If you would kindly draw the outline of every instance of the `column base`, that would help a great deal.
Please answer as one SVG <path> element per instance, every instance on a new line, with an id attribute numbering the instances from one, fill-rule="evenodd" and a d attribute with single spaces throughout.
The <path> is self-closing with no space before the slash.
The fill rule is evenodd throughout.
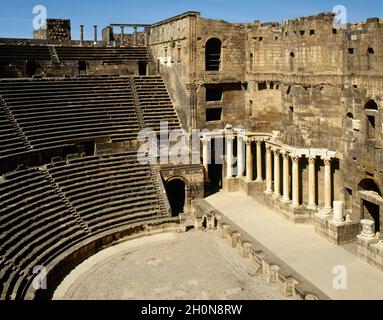
<path id="1" fill-rule="evenodd" d="M 348 223 L 344 220 L 339 221 L 337 220 L 332 219 L 331 222 L 331 224 L 338 226 L 342 226 Z"/>
<path id="2" fill-rule="evenodd" d="M 225 177 L 223 179 L 223 190 L 227 191 L 228 192 L 235 192 L 239 191 L 239 179 L 234 177 L 229 178 Z"/>
<path id="3" fill-rule="evenodd" d="M 322 209 L 318 211 L 316 215 L 319 217 L 326 218 L 327 218 L 331 215 L 332 211 L 332 208 L 322 208 Z"/>
<path id="4" fill-rule="evenodd" d="M 309 205 L 311 204 L 307 205 L 307 209 L 312 210 L 317 210 L 318 207 L 315 205 Z"/>
<path id="5" fill-rule="evenodd" d="M 263 193 L 264 191 L 264 184 L 253 180 L 249 180 L 246 178 L 241 178 L 243 179 L 239 179 L 239 191 L 249 196 L 256 196 Z"/>
<path id="6" fill-rule="evenodd" d="M 272 197 L 276 199 L 281 198 L 281 196 L 282 195 L 278 194 L 273 193 Z"/>
<path id="7" fill-rule="evenodd" d="M 284 203 L 290 203 L 291 201 L 291 200 L 286 198 L 282 198 L 281 201 Z"/>
<path id="8" fill-rule="evenodd" d="M 258 183 L 262 183 L 265 181 L 261 178 L 258 178 L 254 181 Z"/>

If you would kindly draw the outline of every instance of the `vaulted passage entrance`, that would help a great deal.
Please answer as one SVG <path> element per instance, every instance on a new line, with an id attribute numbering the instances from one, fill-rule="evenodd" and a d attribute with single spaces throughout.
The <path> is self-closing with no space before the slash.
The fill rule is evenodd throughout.
<path id="1" fill-rule="evenodd" d="M 185 200 L 185 183 L 183 180 L 179 179 L 175 179 L 166 183 L 166 190 L 168 198 L 171 208 L 172 212 L 172 216 L 176 216 L 184 212 Z"/>
<path id="2" fill-rule="evenodd" d="M 360 197 L 361 203 L 360 201 L 361 209 L 361 219 L 367 219 L 371 220 L 375 222 L 375 232 L 380 232 L 382 228 L 381 227 L 381 223 L 382 219 L 380 216 L 380 207 L 383 202 L 382 195 L 380 189 L 373 179 L 368 178 L 361 181 L 358 186 L 358 193 Z"/>
<path id="3" fill-rule="evenodd" d="M 366 200 L 363 200 L 363 218 L 375 221 L 375 232 L 380 232 L 380 207 L 377 205 L 373 203 Z"/>

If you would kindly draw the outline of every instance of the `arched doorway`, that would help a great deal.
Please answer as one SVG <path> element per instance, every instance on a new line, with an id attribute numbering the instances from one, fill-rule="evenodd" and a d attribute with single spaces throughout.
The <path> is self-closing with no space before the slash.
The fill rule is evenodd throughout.
<path id="1" fill-rule="evenodd" d="M 382 196 L 380 189 L 373 179 L 368 178 L 361 181 L 358 186 L 358 191 L 360 196 L 361 202 L 361 219 L 367 219 L 375 221 L 375 232 L 381 232 L 381 222 L 382 220 L 380 216 L 380 207 L 382 200 L 381 196 Z"/>
<path id="2" fill-rule="evenodd" d="M 165 187 L 166 189 L 167 196 L 171 207 L 172 212 L 172 216 L 178 216 L 179 214 L 184 212 L 184 208 L 186 199 L 186 187 L 185 183 L 182 179 L 178 178 L 171 180 L 167 182 Z"/>

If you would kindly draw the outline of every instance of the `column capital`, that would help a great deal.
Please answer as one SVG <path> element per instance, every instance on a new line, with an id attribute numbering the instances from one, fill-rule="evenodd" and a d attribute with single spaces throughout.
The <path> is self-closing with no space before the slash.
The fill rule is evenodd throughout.
<path id="1" fill-rule="evenodd" d="M 285 159 L 287 158 L 287 160 L 290 156 L 290 152 L 287 150 L 283 150 L 282 148 L 281 152 L 280 152 L 284 160 Z"/>
<path id="2" fill-rule="evenodd" d="M 281 153 L 281 149 L 278 147 L 273 147 L 272 150 L 274 153 L 274 155 L 279 155 Z"/>
<path id="3" fill-rule="evenodd" d="M 311 155 L 307 157 L 309 163 L 314 164 L 315 164 L 316 160 L 316 156 L 312 155 Z"/>
<path id="4" fill-rule="evenodd" d="M 248 137 L 247 136 L 244 140 L 247 145 L 251 145 L 251 144 L 253 141 L 253 139 Z"/>
<path id="5" fill-rule="evenodd" d="M 266 150 L 269 152 L 274 151 L 272 149 L 274 148 L 270 145 L 266 144 Z"/>
<path id="6" fill-rule="evenodd" d="M 211 141 L 211 140 L 210 136 L 208 139 L 208 137 L 204 137 L 199 140 L 204 144 L 206 144 Z"/>
<path id="7" fill-rule="evenodd" d="M 228 141 L 234 141 L 235 138 L 234 135 L 225 135 L 225 139 Z"/>
<path id="8" fill-rule="evenodd" d="M 326 166 L 330 166 L 331 164 L 332 158 L 328 157 L 324 158 L 323 157 L 324 163 Z"/>
<path id="9" fill-rule="evenodd" d="M 257 139 L 254 141 L 258 144 L 260 144 L 264 142 L 264 139 Z"/>
<path id="10" fill-rule="evenodd" d="M 291 157 L 291 158 L 294 163 L 298 163 L 300 158 L 301 158 L 301 156 L 296 154 L 292 154 Z"/>

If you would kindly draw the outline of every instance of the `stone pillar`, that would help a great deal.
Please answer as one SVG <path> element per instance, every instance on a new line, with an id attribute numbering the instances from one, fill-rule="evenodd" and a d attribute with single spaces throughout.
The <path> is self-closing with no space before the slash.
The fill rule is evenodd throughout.
<path id="1" fill-rule="evenodd" d="M 84 44 L 84 25 L 80 25 L 80 46 L 83 46 Z"/>
<path id="2" fill-rule="evenodd" d="M 272 159 L 271 150 L 271 146 L 267 145 L 266 148 L 266 193 L 272 193 Z"/>
<path id="3" fill-rule="evenodd" d="M 237 138 L 237 166 L 238 172 L 237 177 L 243 177 L 244 171 L 244 157 L 243 150 L 244 152 L 243 138 L 238 135 Z"/>
<path id="4" fill-rule="evenodd" d="M 280 150 L 276 148 L 274 150 L 274 196 L 279 197 L 281 196 L 280 189 Z"/>
<path id="5" fill-rule="evenodd" d="M 338 223 L 342 223 L 344 222 L 343 211 L 343 201 L 334 201 L 333 204 L 333 222 Z"/>
<path id="6" fill-rule="evenodd" d="M 120 45 L 123 46 L 124 44 L 124 26 L 119 27 L 121 28 L 121 35 L 120 33 L 121 38 Z"/>
<path id="7" fill-rule="evenodd" d="M 300 206 L 299 197 L 299 158 L 301 158 L 297 155 L 293 155 L 295 156 L 292 156 L 292 182 L 293 186 L 292 199 L 292 206 L 294 207 L 298 207 Z"/>
<path id="8" fill-rule="evenodd" d="M 226 136 L 226 154 L 227 172 L 227 178 L 229 179 L 233 177 L 233 140 L 234 140 L 233 136 Z"/>
<path id="9" fill-rule="evenodd" d="M 360 222 L 362 226 L 362 230 L 361 235 L 363 238 L 369 239 L 373 239 L 375 236 L 375 222 L 371 220 L 365 219 L 364 219 L 360 221 Z"/>
<path id="10" fill-rule="evenodd" d="M 256 181 L 260 182 L 263 181 L 262 174 L 262 150 L 261 146 L 263 141 L 262 140 L 258 140 L 256 141 L 257 149 L 256 147 L 257 167 L 257 176 Z"/>
<path id="11" fill-rule="evenodd" d="M 98 43 L 97 27 L 97 25 L 94 25 L 94 45 L 97 45 Z"/>
<path id="12" fill-rule="evenodd" d="M 203 147 L 203 153 L 202 151 L 203 159 L 203 165 L 205 170 L 205 174 L 206 180 L 208 177 L 208 140 L 206 138 L 202 138 L 204 139 L 201 139 Z"/>
<path id="13" fill-rule="evenodd" d="M 331 203 L 331 160 L 330 158 L 326 158 L 324 161 L 325 165 L 325 169 L 324 186 L 324 198 L 325 204 L 324 209 L 330 213 L 332 208 Z"/>
<path id="14" fill-rule="evenodd" d="M 246 143 L 246 180 L 248 181 L 252 181 L 253 171 L 253 164 L 252 145 L 252 140 L 249 138 L 247 138 Z"/>
<path id="15" fill-rule="evenodd" d="M 315 169 L 316 157 L 311 155 L 308 159 L 309 165 L 309 192 L 308 209 L 316 209 L 316 188 Z"/>
<path id="16" fill-rule="evenodd" d="M 134 46 L 138 46 L 138 39 L 137 30 L 137 26 L 134 26 Z"/>
<path id="17" fill-rule="evenodd" d="M 282 153 L 283 157 L 283 199 L 281 199 L 285 202 L 290 202 L 290 194 L 289 196 L 290 190 L 290 183 L 289 178 L 290 174 L 289 162 L 289 155 L 287 151 L 285 151 Z"/>

